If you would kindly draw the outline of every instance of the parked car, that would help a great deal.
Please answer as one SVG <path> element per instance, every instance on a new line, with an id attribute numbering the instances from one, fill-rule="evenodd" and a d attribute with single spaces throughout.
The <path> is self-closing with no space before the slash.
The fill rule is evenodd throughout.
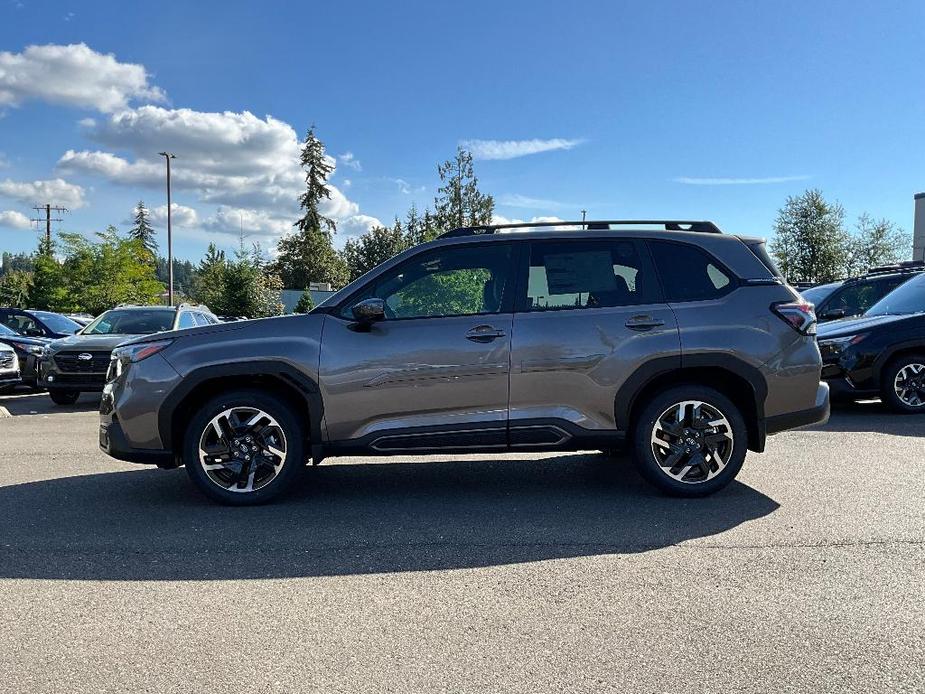
<path id="1" fill-rule="evenodd" d="M 0 393 L 5 393 L 17 385 L 21 382 L 19 362 L 16 352 L 12 348 L 5 344 L 0 343 Z"/>
<path id="2" fill-rule="evenodd" d="M 925 261 L 911 261 L 902 263 L 874 268 L 861 276 L 815 286 L 801 291 L 802 298 L 815 305 L 815 312 L 820 323 L 863 315 L 874 304 L 903 283 L 925 271 Z"/>
<path id="3" fill-rule="evenodd" d="M 53 342 L 44 350 L 39 371 L 39 384 L 48 389 L 49 395 L 56 404 L 66 405 L 76 402 L 81 392 L 98 392 L 103 389 L 112 351 L 117 345 L 131 338 L 167 331 L 217 324 L 218 320 L 205 305 L 182 304 L 176 307 L 124 305 L 103 313 L 78 334 Z"/>
<path id="4" fill-rule="evenodd" d="M 920 273 L 879 301 L 860 318 L 834 321 L 819 327 L 818 341 L 824 362 L 823 377 L 830 385 L 833 399 L 854 400 L 878 396 L 895 411 L 905 413 L 925 413 L 925 274 Z"/>
<path id="5" fill-rule="evenodd" d="M 704 495 L 721 489 L 737 475 L 748 450 L 763 451 L 767 434 L 827 420 L 829 387 L 820 383 L 821 364 L 812 309 L 779 276 L 761 240 L 722 234 L 711 222 L 666 222 L 651 231 L 634 222 L 555 222 L 580 229 L 506 233 L 517 225 L 460 229 L 402 253 L 336 293 L 308 314 L 231 323 L 134 339 L 116 349 L 101 403 L 100 447 L 114 458 L 172 468 L 184 463 L 191 480 L 210 498 L 229 504 L 255 504 L 270 499 L 292 484 L 309 456 L 315 463 L 334 455 L 523 451 L 630 448 L 643 475 L 663 491 L 682 496 Z"/>
<path id="6" fill-rule="evenodd" d="M 30 337 L 42 337 L 54 339 L 70 336 L 79 331 L 82 326 L 61 314 L 41 310 L 10 308 L 0 308 L 0 323 L 22 335 Z"/>
<path id="7" fill-rule="evenodd" d="M 0 343 L 13 349 L 16 353 L 23 384 L 33 388 L 37 387 L 37 371 L 41 356 L 46 345 L 52 341 L 48 338 L 40 337 L 27 337 L 16 332 L 0 323 Z"/>

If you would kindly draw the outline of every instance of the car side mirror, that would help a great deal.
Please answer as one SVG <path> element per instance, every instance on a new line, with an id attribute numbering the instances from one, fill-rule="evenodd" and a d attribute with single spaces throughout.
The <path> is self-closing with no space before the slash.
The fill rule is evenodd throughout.
<path id="1" fill-rule="evenodd" d="M 373 297 L 363 300 L 354 305 L 351 310 L 356 320 L 360 323 L 365 325 L 369 325 L 378 321 L 384 320 L 385 316 L 385 304 L 382 299 Z"/>
<path id="2" fill-rule="evenodd" d="M 834 320 L 844 318 L 846 315 L 846 310 L 842 308 L 838 308 L 836 309 L 830 309 L 826 311 L 822 314 L 821 318 L 828 320 Z"/>

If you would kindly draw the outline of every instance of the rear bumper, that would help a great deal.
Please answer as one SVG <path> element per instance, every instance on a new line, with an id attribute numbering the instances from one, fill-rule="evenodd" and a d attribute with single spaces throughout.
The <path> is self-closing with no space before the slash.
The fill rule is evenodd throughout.
<path id="1" fill-rule="evenodd" d="M 766 418 L 766 431 L 769 435 L 784 431 L 808 426 L 827 423 L 830 415 L 830 389 L 828 383 L 820 382 L 818 386 L 815 405 L 811 408 L 804 410 L 772 416 Z"/>
<path id="2" fill-rule="evenodd" d="M 174 457 L 172 452 L 162 450 L 140 449 L 129 446 L 126 438 L 117 418 L 113 416 L 106 421 L 101 421 L 99 428 L 99 446 L 102 451 L 113 458 L 127 462 L 143 464 L 152 464 L 161 467 L 174 467 Z"/>

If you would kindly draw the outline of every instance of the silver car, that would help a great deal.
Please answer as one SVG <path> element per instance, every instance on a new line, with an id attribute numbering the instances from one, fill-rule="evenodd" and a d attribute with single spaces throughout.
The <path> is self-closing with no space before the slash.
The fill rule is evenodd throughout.
<path id="1" fill-rule="evenodd" d="M 169 468 L 184 465 L 192 481 L 210 498 L 233 505 L 265 502 L 293 484 L 307 463 L 338 455 L 628 449 L 645 478 L 667 494 L 696 497 L 720 490 L 736 476 L 749 450 L 763 452 L 768 434 L 827 420 L 829 408 L 828 388 L 821 380 L 813 310 L 781 279 L 760 240 L 723 234 L 710 222 L 603 222 L 533 224 L 529 230 L 510 225 L 458 229 L 392 258 L 335 294 L 308 314 L 202 327 L 136 339 L 115 350 L 101 406 L 100 446 L 114 458 Z"/>

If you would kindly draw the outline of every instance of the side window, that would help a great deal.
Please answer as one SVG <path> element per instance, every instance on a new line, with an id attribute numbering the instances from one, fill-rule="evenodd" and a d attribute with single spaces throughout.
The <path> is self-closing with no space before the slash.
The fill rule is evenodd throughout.
<path id="1" fill-rule="evenodd" d="M 860 282 L 845 287 L 833 297 L 826 306 L 826 310 L 843 309 L 846 316 L 854 316 L 863 313 L 881 298 L 881 291 L 874 282 Z"/>
<path id="2" fill-rule="evenodd" d="M 196 323 L 193 316 L 192 312 L 182 312 L 179 317 L 178 328 L 181 329 L 187 328 L 196 327 Z"/>
<path id="3" fill-rule="evenodd" d="M 658 290 L 653 271 L 640 242 L 632 239 L 615 239 L 602 241 L 571 241 L 533 242 L 531 246 L 525 310 L 534 311 L 612 307 L 650 303 L 658 300 Z"/>
<path id="4" fill-rule="evenodd" d="M 729 273 L 710 255 L 701 249 L 688 243 L 665 241 L 649 241 L 650 246 L 668 302 L 679 302 L 714 299 L 724 295 L 735 286 Z"/>
<path id="5" fill-rule="evenodd" d="M 452 247 L 440 249 L 415 257 L 377 279 L 361 296 L 353 298 L 351 305 L 361 298 L 376 297 L 384 299 L 386 319 L 399 319 L 500 313 L 502 309 L 502 300 L 511 283 L 512 272 L 511 249 L 510 244 L 482 244 L 478 246 Z M 352 318 L 349 305 L 342 314 Z"/>
<path id="6" fill-rule="evenodd" d="M 46 331 L 40 324 L 27 314 L 18 312 L 11 312 L 6 315 L 5 323 L 8 327 L 23 335 L 44 335 Z"/>

